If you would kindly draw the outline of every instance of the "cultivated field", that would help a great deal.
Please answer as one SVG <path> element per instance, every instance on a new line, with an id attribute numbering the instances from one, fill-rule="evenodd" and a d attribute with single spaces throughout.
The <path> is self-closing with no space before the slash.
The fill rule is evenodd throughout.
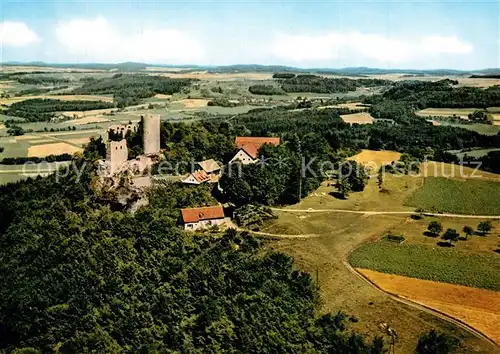
<path id="1" fill-rule="evenodd" d="M 395 215 L 379 215 L 367 216 L 355 214 L 327 212 L 323 213 L 300 213 L 278 212 L 279 218 L 264 231 L 286 235 L 294 233 L 297 238 L 281 238 L 271 242 L 270 247 L 290 254 L 294 259 L 295 265 L 300 269 L 317 275 L 322 301 L 322 311 L 326 312 L 342 310 L 360 321 L 352 324 L 355 329 L 373 336 L 383 336 L 386 341 L 391 340 L 386 331 L 381 329 L 381 324 L 387 323 L 398 332 L 395 353 L 413 353 L 419 334 L 433 328 L 453 334 L 462 339 L 463 353 L 493 353 L 497 350 L 469 333 L 430 314 L 395 301 L 385 294 L 375 289 L 352 273 L 345 265 L 351 250 L 371 239 L 373 235 L 383 234 L 387 227 L 404 223 L 407 216 Z"/>
<path id="2" fill-rule="evenodd" d="M 109 122 L 111 120 L 102 116 L 88 116 L 82 118 L 65 121 L 64 124 L 71 125 L 84 125 L 88 124 L 97 123 Z"/>
<path id="3" fill-rule="evenodd" d="M 468 114 L 472 113 L 478 109 L 470 108 L 427 108 L 416 112 L 417 115 L 424 117 L 431 117 L 435 116 L 446 117 L 452 117 L 454 116 L 463 118 L 468 120 Z"/>
<path id="4" fill-rule="evenodd" d="M 197 108 L 206 107 L 209 100 L 207 99 L 184 99 L 177 101 L 173 101 L 172 104 L 178 103 L 182 104 L 184 108 L 189 109 L 193 109 Z"/>
<path id="5" fill-rule="evenodd" d="M 80 100 L 93 101 L 98 101 L 113 102 L 113 97 L 109 96 L 91 95 L 40 95 L 38 96 L 25 96 L 6 98 L 0 98 L 0 104 L 9 105 L 13 104 L 13 103 L 22 101 L 30 99 L 54 99 L 66 101 Z"/>
<path id="6" fill-rule="evenodd" d="M 429 211 L 451 213 L 481 215 L 500 215 L 500 183 L 498 182 L 474 179 L 464 180 L 445 178 L 427 177 L 424 181 L 423 186 L 415 191 L 410 197 L 405 200 L 405 205 Z"/>
<path id="7" fill-rule="evenodd" d="M 475 328 L 499 344 L 500 344 L 500 330 L 498 325 L 500 322 L 500 294 L 499 292 L 431 281 L 412 278 L 401 276 L 382 273 L 366 269 L 360 269 L 356 269 L 367 278 L 385 291 L 411 300 L 447 314 L 464 322 Z"/>
<path id="8" fill-rule="evenodd" d="M 498 270 L 500 266 L 500 257 L 494 253 L 474 253 L 436 246 L 435 247 L 405 243 L 401 244 L 387 241 L 380 241 L 374 243 L 364 244 L 353 252 L 349 257 L 349 261 L 355 268 L 365 268 L 385 273 L 394 274 L 416 278 L 485 289 L 500 291 L 500 274 Z"/>
<path id="9" fill-rule="evenodd" d="M 36 145 L 30 146 L 28 149 L 28 157 L 45 157 L 51 155 L 55 155 L 67 153 L 71 154 L 83 151 L 82 149 L 70 144 L 61 142 L 59 143 L 55 143 Z"/>
<path id="10" fill-rule="evenodd" d="M 374 118 L 368 113 L 355 113 L 357 114 L 353 114 L 341 115 L 342 120 L 347 123 L 352 124 L 373 124 Z"/>

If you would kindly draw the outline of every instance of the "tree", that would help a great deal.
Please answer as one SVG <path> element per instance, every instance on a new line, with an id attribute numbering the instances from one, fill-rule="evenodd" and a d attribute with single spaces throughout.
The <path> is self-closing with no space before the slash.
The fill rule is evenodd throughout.
<path id="1" fill-rule="evenodd" d="M 455 229 L 452 229 L 448 228 L 445 232 L 443 236 L 443 239 L 449 241 L 450 245 L 454 244 L 452 243 L 458 241 L 460 235 L 459 234 Z"/>
<path id="2" fill-rule="evenodd" d="M 415 352 L 417 354 L 447 354 L 451 352 L 458 346 L 459 342 L 456 338 L 447 335 L 443 333 L 438 332 L 433 329 L 428 332 L 421 335 L 418 342 Z"/>
<path id="3" fill-rule="evenodd" d="M 339 171 L 339 175 L 340 179 L 346 177 L 350 186 L 353 191 L 358 192 L 363 191 L 367 183 L 369 178 L 366 167 L 362 164 L 358 163 L 352 159 L 341 164 Z"/>
<path id="4" fill-rule="evenodd" d="M 428 227 L 428 231 L 432 234 L 437 236 L 438 235 L 442 232 L 443 228 L 442 224 L 440 222 L 436 221 L 433 221 L 429 223 Z"/>
<path id="5" fill-rule="evenodd" d="M 337 186 L 339 193 L 343 198 L 343 199 L 347 199 L 349 195 L 350 192 L 352 191 L 351 186 L 349 182 L 347 177 L 342 177 L 344 178 L 340 179 L 337 185 Z"/>
<path id="6" fill-rule="evenodd" d="M 487 220 L 489 221 L 480 222 L 478 226 L 478 231 L 481 232 L 482 235 L 486 235 L 491 231 L 493 227 L 491 221 Z"/>
<path id="7" fill-rule="evenodd" d="M 384 178 L 384 170 L 382 166 L 379 170 L 377 177 L 377 183 L 379 190 L 382 190 L 383 186 Z"/>
<path id="8" fill-rule="evenodd" d="M 463 228 L 463 232 L 464 232 L 466 236 L 466 241 L 468 238 L 468 237 L 473 235 L 474 233 L 474 231 L 472 227 L 467 225 L 466 224 Z"/>

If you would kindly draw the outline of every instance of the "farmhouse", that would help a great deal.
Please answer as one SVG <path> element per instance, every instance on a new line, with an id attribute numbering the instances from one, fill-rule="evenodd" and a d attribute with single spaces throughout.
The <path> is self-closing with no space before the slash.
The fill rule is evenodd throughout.
<path id="1" fill-rule="evenodd" d="M 216 206 L 193 208 L 181 209 L 181 213 L 183 225 L 185 230 L 195 230 L 208 228 L 215 225 L 220 226 L 229 224 L 230 220 L 229 218 L 225 218 L 223 208 L 221 204 Z"/>
<path id="2" fill-rule="evenodd" d="M 214 160 L 213 159 L 210 159 L 199 162 L 198 163 L 198 164 L 202 169 L 204 171 L 209 175 L 214 174 L 219 174 L 221 170 L 221 166 Z"/>
<path id="3" fill-rule="evenodd" d="M 257 154 L 259 149 L 265 144 L 269 144 L 277 146 L 280 144 L 280 137 L 236 137 L 235 144 L 239 150 L 229 163 L 237 161 L 241 162 L 243 164 L 248 164 L 255 163 L 259 160 Z"/>
<path id="4" fill-rule="evenodd" d="M 207 182 L 211 180 L 210 176 L 203 170 L 197 170 L 189 175 L 188 177 L 181 181 L 184 182 L 182 183 L 189 184 L 198 185 Z"/>
<path id="5" fill-rule="evenodd" d="M 186 178 L 182 182 L 187 184 L 191 184 L 198 185 L 206 182 L 217 183 L 220 177 L 221 167 L 214 159 L 208 159 L 210 160 L 205 160 L 197 163 L 202 168 L 192 173 Z"/>

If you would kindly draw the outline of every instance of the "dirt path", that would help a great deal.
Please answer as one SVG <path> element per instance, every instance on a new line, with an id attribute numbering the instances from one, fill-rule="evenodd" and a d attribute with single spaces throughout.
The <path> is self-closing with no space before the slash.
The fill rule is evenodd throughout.
<path id="1" fill-rule="evenodd" d="M 275 211 L 288 212 L 312 213 L 331 212 L 346 213 L 363 214 L 367 216 L 374 215 L 410 215 L 418 213 L 414 211 L 364 211 L 356 210 L 334 209 L 292 209 L 270 208 Z M 424 212 L 423 215 L 428 216 L 437 216 L 444 217 L 463 218 L 486 219 L 500 219 L 500 215 L 493 215 L 489 216 L 485 215 L 460 214 L 440 213 Z"/>

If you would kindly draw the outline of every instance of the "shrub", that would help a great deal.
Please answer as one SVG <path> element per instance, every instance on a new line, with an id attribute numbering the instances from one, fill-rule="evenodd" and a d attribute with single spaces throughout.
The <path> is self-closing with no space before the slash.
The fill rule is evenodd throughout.
<path id="1" fill-rule="evenodd" d="M 389 234 L 383 237 L 383 239 L 388 241 L 393 242 L 401 243 L 405 241 L 405 237 L 402 235 L 394 235 L 390 233 Z"/>

